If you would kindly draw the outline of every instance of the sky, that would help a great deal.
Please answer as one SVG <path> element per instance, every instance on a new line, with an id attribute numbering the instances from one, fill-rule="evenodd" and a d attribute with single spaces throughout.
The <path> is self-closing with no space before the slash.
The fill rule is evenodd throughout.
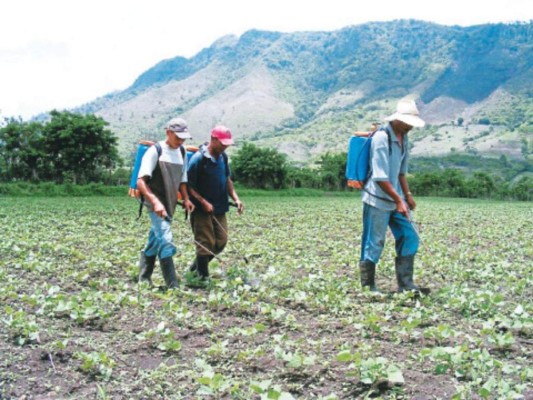
<path id="1" fill-rule="evenodd" d="M 488 23 L 526 21 L 533 21 L 533 0 L 487 0 L 483 1 L 453 0 L 233 0 L 26 0 L 5 0 L 0 3 L 0 117 L 21 117 L 26 120 L 39 113 L 76 107 L 111 92 L 128 88 L 138 76 L 162 60 L 178 56 L 191 57 L 224 35 L 239 35 L 251 29 L 285 32 L 308 31 L 330 31 L 371 21 L 388 21 L 398 19 L 416 19 L 447 25 L 467 26 Z"/>

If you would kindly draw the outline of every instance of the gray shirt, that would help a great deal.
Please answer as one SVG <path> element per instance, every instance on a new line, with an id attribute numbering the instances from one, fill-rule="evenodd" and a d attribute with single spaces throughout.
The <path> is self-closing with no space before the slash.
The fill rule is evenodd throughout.
<path id="1" fill-rule="evenodd" d="M 160 157 L 155 146 L 151 146 L 143 156 L 139 172 L 138 177 L 141 178 L 146 176 L 150 178 L 147 183 L 153 193 L 161 202 L 165 207 L 167 213 L 171 218 L 176 208 L 180 183 L 187 183 L 187 158 L 183 157 L 179 148 L 173 149 L 164 141 L 159 142 L 162 151 Z M 153 205 L 145 198 L 144 203 L 149 211 L 153 213 Z"/>
<path id="2" fill-rule="evenodd" d="M 390 132 L 391 142 L 391 152 L 389 155 L 389 141 L 386 132 L 381 130 L 375 133 L 372 139 L 370 153 L 370 160 L 371 176 L 362 193 L 362 201 L 372 206 L 382 210 L 392 211 L 396 209 L 396 204 L 378 185 L 378 181 L 389 181 L 395 190 L 402 198 L 404 197 L 399 180 L 399 174 L 407 174 L 408 150 L 408 139 L 406 134 L 403 139 L 403 146 L 401 146 L 390 124 L 387 124 L 385 128 Z M 390 201 L 383 200 L 377 197 L 390 200 Z"/>

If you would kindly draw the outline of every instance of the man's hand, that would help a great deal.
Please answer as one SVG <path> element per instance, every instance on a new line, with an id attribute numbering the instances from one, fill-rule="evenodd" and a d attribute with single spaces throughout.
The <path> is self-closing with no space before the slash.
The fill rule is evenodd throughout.
<path id="1" fill-rule="evenodd" d="M 237 207 L 238 213 L 239 215 L 243 213 L 244 211 L 244 205 L 240 200 L 236 200 L 235 203 Z"/>
<path id="2" fill-rule="evenodd" d="M 183 201 L 182 207 L 190 214 L 194 211 L 195 207 L 193 203 L 188 199 Z"/>
<path id="3" fill-rule="evenodd" d="M 155 214 L 164 219 L 168 217 L 168 215 L 165 208 L 162 203 L 158 200 L 157 200 L 154 205 L 154 210 Z"/>
<path id="4" fill-rule="evenodd" d="M 408 205 L 402 200 L 400 200 L 400 201 L 396 203 L 396 211 L 404 215 L 409 221 L 411 220 L 409 212 Z"/>
<path id="5" fill-rule="evenodd" d="M 410 210 L 415 210 L 416 206 L 416 203 L 413 198 L 411 194 L 409 192 L 406 197 L 406 200 Z"/>
<path id="6" fill-rule="evenodd" d="M 207 213 L 213 213 L 214 209 L 213 205 L 206 200 L 204 199 L 201 203 L 203 210 Z"/>

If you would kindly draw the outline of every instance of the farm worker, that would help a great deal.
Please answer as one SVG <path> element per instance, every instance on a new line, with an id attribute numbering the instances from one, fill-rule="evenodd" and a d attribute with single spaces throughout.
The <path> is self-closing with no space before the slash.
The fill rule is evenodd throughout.
<path id="1" fill-rule="evenodd" d="M 372 291 L 378 291 L 375 282 L 375 269 L 384 248 L 387 226 L 391 229 L 395 242 L 396 253 L 395 266 L 398 288 L 400 292 L 407 290 L 419 291 L 419 287 L 413 283 L 414 261 L 419 245 L 419 240 L 417 232 L 411 221 L 410 210 L 414 210 L 416 206 L 406 178 L 408 159 L 408 141 L 407 134 L 414 127 L 422 127 L 426 124 L 419 116 L 419 112 L 414 100 L 403 99 L 398 102 L 396 112 L 390 116 L 386 118 L 387 124 L 373 136 L 370 152 L 370 177 L 362 192 L 363 210 L 363 229 L 361 245 L 360 268 L 361 284 L 363 288 L 367 287 Z"/>
<path id="2" fill-rule="evenodd" d="M 176 208 L 179 191 L 183 199 L 183 207 L 189 212 L 193 211 L 194 207 L 189 198 L 187 188 L 187 159 L 184 151 L 180 149 L 186 139 L 191 138 L 186 121 L 180 118 L 172 118 L 166 126 L 166 140 L 160 141 L 161 152 L 160 156 L 155 145 L 150 147 L 143 156 L 138 176 L 137 184 L 149 212 L 151 223 L 147 245 L 141 253 L 139 282 L 143 281 L 152 284 L 151 278 L 157 256 L 167 288 L 176 288 L 178 285 L 173 258 L 177 250 L 172 241 L 171 221 Z"/>
<path id="3" fill-rule="evenodd" d="M 228 239 L 228 231 L 226 214 L 229 210 L 228 195 L 232 198 L 237 207 L 239 214 L 243 213 L 244 205 L 240 200 L 236 192 L 231 178 L 227 155 L 225 153 L 227 147 L 234 144 L 232 134 L 226 126 L 217 126 L 212 129 L 209 143 L 202 145 L 196 153 L 191 157 L 188 169 L 188 189 L 195 208 L 191 215 L 191 225 L 196 245 L 196 257 L 191 266 L 191 271 L 196 273 L 201 280 L 206 281 L 209 276 L 208 263 L 225 248 Z"/>

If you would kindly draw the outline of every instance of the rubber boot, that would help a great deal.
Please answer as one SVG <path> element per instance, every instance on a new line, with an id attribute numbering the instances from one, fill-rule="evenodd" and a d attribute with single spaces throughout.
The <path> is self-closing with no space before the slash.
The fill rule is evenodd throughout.
<path id="1" fill-rule="evenodd" d="M 189 268 L 189 271 L 192 272 L 197 272 L 198 268 L 198 262 L 196 257 L 193 262 L 191 264 Z M 210 262 L 214 257 L 213 255 L 209 255 L 208 258 L 208 262 Z"/>
<path id="2" fill-rule="evenodd" d="M 171 289 L 178 288 L 179 283 L 175 271 L 174 263 L 172 257 L 168 257 L 160 260 L 160 264 L 162 272 L 166 285 L 166 289 Z"/>
<path id="3" fill-rule="evenodd" d="M 363 288 L 368 287 L 370 291 L 375 292 L 379 292 L 375 284 L 375 272 L 376 264 L 369 260 L 364 260 L 359 263 L 360 271 L 361 285 Z"/>
<path id="4" fill-rule="evenodd" d="M 145 251 L 141 251 L 139 265 L 139 269 L 140 271 L 138 281 L 140 283 L 144 282 L 149 283 L 151 287 L 153 284 L 151 278 L 154 269 L 156 258 L 156 256 L 146 256 L 144 252 Z"/>
<path id="5" fill-rule="evenodd" d="M 197 256 L 196 261 L 197 268 L 196 270 L 200 278 L 204 280 L 208 278 L 209 276 L 209 272 L 208 265 L 210 261 L 213 258 L 210 256 Z"/>
<path id="6" fill-rule="evenodd" d="M 414 284 L 413 280 L 414 266 L 414 256 L 402 256 L 395 258 L 395 267 L 398 286 L 398 291 L 401 292 L 406 291 L 406 290 L 419 292 L 420 288 Z"/>

